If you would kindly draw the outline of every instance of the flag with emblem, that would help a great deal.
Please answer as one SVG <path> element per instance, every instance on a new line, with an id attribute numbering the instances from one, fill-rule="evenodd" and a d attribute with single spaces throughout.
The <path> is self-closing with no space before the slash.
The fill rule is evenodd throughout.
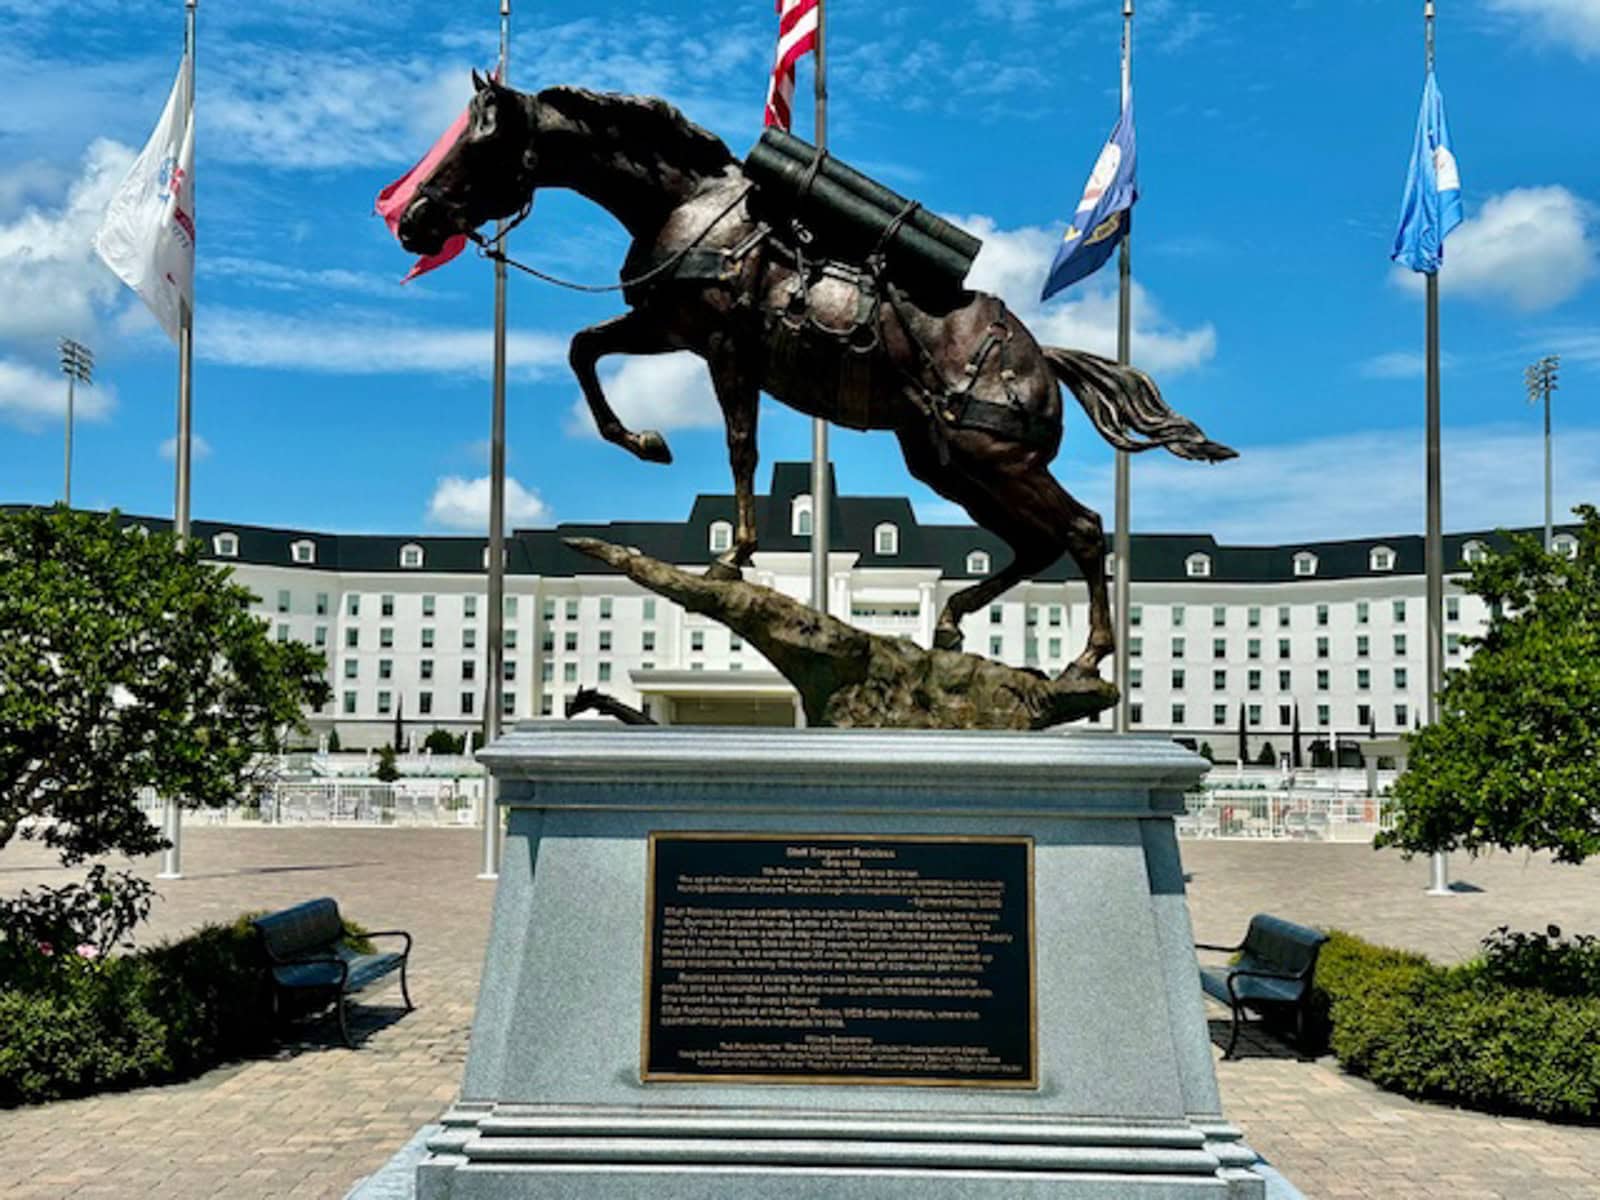
<path id="1" fill-rule="evenodd" d="M 1431 69 L 1426 77 L 1397 233 L 1391 259 L 1424 275 L 1437 273 L 1443 262 L 1443 240 L 1463 219 L 1461 180 L 1449 133 L 1442 96 Z"/>
<path id="2" fill-rule="evenodd" d="M 195 256 L 194 139 L 192 106 L 188 102 L 186 57 L 155 130 L 111 200 L 93 243 L 97 254 L 124 283 L 139 295 L 174 342 L 179 339 L 183 307 L 193 308 Z"/>
<path id="3" fill-rule="evenodd" d="M 796 62 L 816 48 L 822 0 L 777 0 L 776 8 L 780 19 L 779 40 L 765 108 L 764 124 L 788 131 L 791 127 L 793 98 L 796 79 Z"/>
<path id="4" fill-rule="evenodd" d="M 1129 231 L 1133 206 L 1137 199 L 1135 132 L 1131 96 L 1094 166 L 1045 283 L 1041 299 L 1046 299 L 1099 270 Z"/>

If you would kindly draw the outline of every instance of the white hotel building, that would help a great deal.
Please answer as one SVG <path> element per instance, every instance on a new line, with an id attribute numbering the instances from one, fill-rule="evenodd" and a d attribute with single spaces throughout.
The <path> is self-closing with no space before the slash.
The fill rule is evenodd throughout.
<path id="1" fill-rule="evenodd" d="M 1222 545 L 1206 534 L 1134 534 L 1129 688 L 1133 727 L 1211 745 L 1220 762 L 1236 758 L 1241 705 L 1252 758 L 1266 744 L 1286 753 L 1297 705 L 1304 740 L 1413 729 L 1426 701 L 1423 539 L 1414 535 L 1270 546 Z M 378 746 L 392 739 L 397 711 L 418 742 L 430 729 L 477 730 L 492 689 L 486 677 L 486 537 L 369 536 L 196 521 L 194 535 L 259 598 L 254 608 L 279 640 L 297 639 L 326 654 L 333 699 L 310 719 L 316 734 L 336 731 L 345 749 Z M 732 495 L 700 495 L 685 520 L 519 530 L 507 538 L 505 674 L 497 693 L 505 718 L 560 715 L 579 686 L 598 688 L 668 724 L 792 725 L 799 710 L 793 691 L 757 652 L 722 625 L 686 612 L 562 544 L 567 536 L 600 536 L 688 568 L 703 567 L 730 544 L 734 512 Z M 1006 562 L 1005 544 L 975 527 L 925 525 L 905 498 L 835 495 L 831 512 L 830 610 L 869 630 L 930 643 L 937 615 L 948 596 Z M 1087 632 L 1087 590 L 1068 557 L 1042 577 L 1018 586 L 965 623 L 966 648 L 1014 664 L 1057 673 L 1080 651 Z M 809 464 L 779 463 L 758 503 L 760 550 L 746 577 L 799 598 L 809 595 Z M 1446 667 L 1462 661 L 1461 637 L 1480 631 L 1486 613 L 1446 577 Z M 1447 573 L 1496 545 L 1498 535 L 1479 531 L 1445 537 Z M 1577 539 L 1561 529 L 1556 547 L 1574 553 Z M 129 517 L 153 529 L 165 522 Z"/>

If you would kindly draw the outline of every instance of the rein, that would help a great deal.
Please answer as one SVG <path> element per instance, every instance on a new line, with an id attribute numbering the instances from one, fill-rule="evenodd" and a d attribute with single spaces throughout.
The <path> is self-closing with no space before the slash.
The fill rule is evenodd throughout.
<path id="1" fill-rule="evenodd" d="M 743 203 L 754 189 L 754 184 L 747 184 L 732 201 L 689 242 L 664 261 L 638 276 L 610 285 L 588 285 L 565 280 L 513 259 L 504 252 L 503 243 L 507 235 L 530 214 L 533 202 L 532 196 L 517 216 L 491 240 L 475 232 L 465 235 L 478 246 L 479 256 L 498 263 L 502 263 L 555 286 L 586 294 L 604 294 L 634 289 L 649 283 L 673 270 L 710 235 L 713 229 Z"/>

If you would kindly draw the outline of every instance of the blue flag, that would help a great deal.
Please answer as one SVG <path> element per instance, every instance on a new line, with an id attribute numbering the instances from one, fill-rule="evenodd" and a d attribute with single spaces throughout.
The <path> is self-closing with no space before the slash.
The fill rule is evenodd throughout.
<path id="1" fill-rule="evenodd" d="M 1426 78 L 1399 224 L 1391 259 L 1419 273 L 1436 274 L 1442 265 L 1444 237 L 1463 220 L 1460 174 L 1451 146 L 1442 95 L 1430 70 Z"/>
<path id="2" fill-rule="evenodd" d="M 1041 299 L 1047 298 L 1099 270 L 1131 228 L 1131 209 L 1137 199 L 1135 132 L 1131 97 L 1092 171 L 1044 286 Z"/>

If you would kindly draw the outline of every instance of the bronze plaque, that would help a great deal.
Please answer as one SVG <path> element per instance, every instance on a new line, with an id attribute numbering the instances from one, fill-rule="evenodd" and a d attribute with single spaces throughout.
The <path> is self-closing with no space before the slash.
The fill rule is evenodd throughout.
<path id="1" fill-rule="evenodd" d="M 653 833 L 650 842 L 642 1060 L 644 1081 L 1031 1087 L 1038 1086 L 1034 991 L 1032 839 L 699 833 Z"/>

